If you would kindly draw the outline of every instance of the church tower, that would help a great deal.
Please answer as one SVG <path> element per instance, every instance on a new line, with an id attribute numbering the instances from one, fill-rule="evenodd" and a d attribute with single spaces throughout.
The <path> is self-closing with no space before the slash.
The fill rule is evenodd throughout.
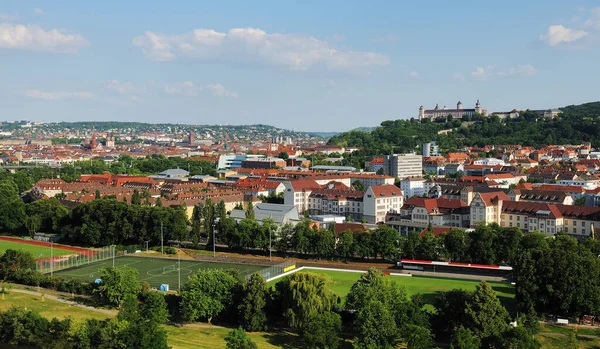
<path id="1" fill-rule="evenodd" d="M 424 106 L 422 104 L 419 109 L 419 120 L 423 120 L 425 116 L 424 110 Z"/>
<path id="2" fill-rule="evenodd" d="M 463 108 L 462 102 L 460 101 L 458 101 L 457 105 L 457 109 L 460 110 L 464 109 Z"/>
<path id="3" fill-rule="evenodd" d="M 478 99 L 475 106 L 475 113 L 482 114 L 482 110 L 479 99 Z"/>

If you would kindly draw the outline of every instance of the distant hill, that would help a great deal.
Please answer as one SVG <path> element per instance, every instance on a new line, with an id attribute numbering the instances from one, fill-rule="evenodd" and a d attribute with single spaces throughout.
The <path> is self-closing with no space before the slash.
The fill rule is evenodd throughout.
<path id="1" fill-rule="evenodd" d="M 348 131 L 340 132 L 307 132 L 310 136 L 319 137 L 327 139 L 346 132 L 354 132 L 352 131 L 361 132 L 370 132 L 376 129 L 376 127 L 359 127 Z"/>
<path id="2" fill-rule="evenodd" d="M 596 117 L 600 116 L 600 101 L 594 102 L 586 103 L 578 105 L 571 105 L 560 108 L 565 115 L 576 116 L 581 117 L 585 116 L 586 117 Z"/>

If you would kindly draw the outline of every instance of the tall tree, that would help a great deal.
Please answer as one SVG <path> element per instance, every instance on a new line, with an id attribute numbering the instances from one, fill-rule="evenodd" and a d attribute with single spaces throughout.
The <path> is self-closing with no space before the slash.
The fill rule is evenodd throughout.
<path id="1" fill-rule="evenodd" d="M 279 307 L 287 321 L 288 325 L 295 329 L 303 330 L 309 319 L 312 315 L 330 310 L 336 302 L 338 298 L 333 292 L 329 290 L 326 279 L 322 276 L 317 274 L 302 272 L 297 272 L 284 278 L 276 284 L 276 298 L 278 301 Z"/>
<path id="2" fill-rule="evenodd" d="M 200 240 L 202 230 L 203 208 L 203 203 L 199 203 L 199 204 L 194 206 L 192 214 L 192 220 L 191 218 L 192 227 L 191 232 L 192 238 L 192 242 L 197 245 Z"/>
<path id="3" fill-rule="evenodd" d="M 341 340 L 340 335 L 342 328 L 342 322 L 339 314 L 332 312 L 325 312 L 312 315 L 309 319 L 305 329 L 302 333 L 302 337 L 307 344 L 309 349 L 338 349 Z"/>
<path id="4" fill-rule="evenodd" d="M 336 249 L 338 255 L 344 258 L 344 262 L 347 262 L 348 258 L 352 257 L 353 251 L 353 245 L 354 237 L 353 239 L 354 234 L 349 230 L 344 230 L 340 235 Z"/>
<path id="5" fill-rule="evenodd" d="M 138 272 L 137 270 L 129 267 L 119 268 L 104 268 L 100 269 L 101 274 L 100 278 L 102 281 L 100 285 L 96 290 L 99 295 L 115 305 L 120 305 L 125 296 L 130 295 L 136 295 L 141 291 L 141 286 L 137 278 Z"/>
<path id="6" fill-rule="evenodd" d="M 393 316 L 388 307 L 378 300 L 372 300 L 360 309 L 356 317 L 356 321 L 358 328 L 357 336 L 354 341 L 354 348 L 359 349 L 369 349 L 373 348 L 390 349 L 395 348 L 399 340 L 399 333 Z"/>
<path id="7" fill-rule="evenodd" d="M 131 204 L 134 205 L 140 206 L 142 202 L 142 198 L 141 195 L 137 189 L 134 189 L 133 193 L 131 197 Z"/>
<path id="8" fill-rule="evenodd" d="M 467 318 L 467 322 L 469 328 L 475 332 L 473 333 L 481 338 L 502 333 L 508 329 L 510 320 L 507 310 L 501 304 L 495 292 L 487 282 L 483 281 L 477 286 L 470 302 L 468 302 L 465 311 Z"/>
<path id="9" fill-rule="evenodd" d="M 191 276 L 186 283 L 183 284 L 181 291 L 181 309 L 183 318 L 187 321 L 191 322 L 201 320 L 206 320 L 210 323 L 213 317 L 218 315 L 233 304 L 233 297 L 240 286 L 238 281 L 234 275 L 227 270 L 205 269 L 199 271 Z"/>
<path id="10" fill-rule="evenodd" d="M 247 208 L 245 214 L 246 219 L 254 220 L 256 219 L 255 217 L 254 206 L 252 201 L 249 201 L 247 205 Z"/>
<path id="11" fill-rule="evenodd" d="M 253 273 L 244 289 L 242 301 L 238 307 L 240 314 L 240 321 L 243 328 L 252 332 L 266 330 L 267 317 L 265 312 L 266 300 L 266 284 L 261 274 Z"/>

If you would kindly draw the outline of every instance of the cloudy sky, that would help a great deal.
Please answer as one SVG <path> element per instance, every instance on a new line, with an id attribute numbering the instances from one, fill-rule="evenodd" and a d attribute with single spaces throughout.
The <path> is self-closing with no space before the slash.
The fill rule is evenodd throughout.
<path id="1" fill-rule="evenodd" d="M 421 1 L 417 2 L 399 1 L 215 1 L 28 1 L 4 0 L 0 5 L 0 120 L 26 119 L 43 121 L 118 120 L 204 124 L 237 124 L 262 123 L 303 131 L 340 131 L 362 126 L 376 126 L 383 120 L 416 117 L 421 104 L 431 109 L 436 103 L 453 107 L 459 99 L 469 109 L 479 97 L 483 107 L 491 111 L 532 108 L 539 109 L 599 100 L 600 4 L 596 1 Z"/>

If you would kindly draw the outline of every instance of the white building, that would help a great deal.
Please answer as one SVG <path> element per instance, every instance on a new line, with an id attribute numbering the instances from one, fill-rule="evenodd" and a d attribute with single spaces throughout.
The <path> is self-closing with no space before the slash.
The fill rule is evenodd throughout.
<path id="1" fill-rule="evenodd" d="M 265 157 L 263 155 L 251 154 L 228 154 L 219 156 L 218 164 L 216 169 L 229 169 L 242 168 L 243 161 L 252 160 L 257 160 Z"/>
<path id="2" fill-rule="evenodd" d="M 440 108 L 437 103 L 434 109 L 426 109 L 421 105 L 419 109 L 419 120 L 427 119 L 445 118 L 449 115 L 451 115 L 453 119 L 461 119 L 465 115 L 472 117 L 478 114 L 485 116 L 487 116 L 487 110 L 483 109 L 478 99 L 474 109 L 463 109 L 463 104 L 459 101 L 457 105 L 456 109 L 446 109 L 446 107 Z"/>
<path id="3" fill-rule="evenodd" d="M 383 222 L 385 222 L 386 213 L 399 213 L 404 203 L 404 199 L 402 194 L 402 190 L 394 185 L 379 185 L 377 186 L 371 186 L 365 193 L 363 201 L 363 215 L 367 222 L 373 224 Z"/>
<path id="4" fill-rule="evenodd" d="M 421 196 L 429 191 L 426 184 L 427 180 L 421 177 L 407 177 L 400 181 L 402 191 L 404 194 L 405 198 L 409 198 L 413 196 Z"/>

